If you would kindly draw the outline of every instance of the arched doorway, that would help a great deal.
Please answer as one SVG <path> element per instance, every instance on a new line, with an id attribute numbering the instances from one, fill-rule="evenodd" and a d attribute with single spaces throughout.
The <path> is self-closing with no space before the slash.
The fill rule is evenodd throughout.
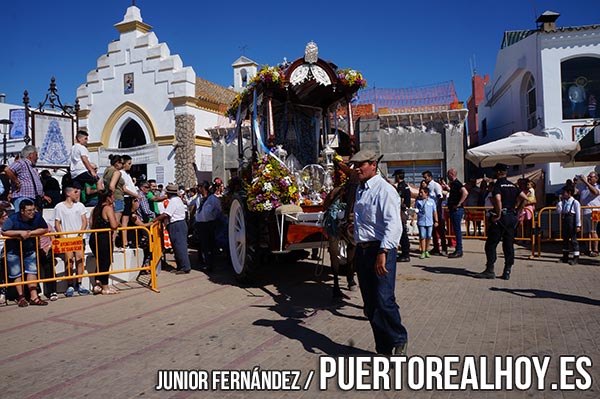
<path id="1" fill-rule="evenodd" d="M 118 148 L 131 148 L 147 144 L 145 136 L 142 128 L 135 120 L 131 119 L 127 123 L 123 128 L 119 139 Z M 139 165 L 134 163 L 130 171 L 131 176 L 139 179 L 142 175 L 148 178 L 147 169 L 147 165 L 143 164 Z"/>

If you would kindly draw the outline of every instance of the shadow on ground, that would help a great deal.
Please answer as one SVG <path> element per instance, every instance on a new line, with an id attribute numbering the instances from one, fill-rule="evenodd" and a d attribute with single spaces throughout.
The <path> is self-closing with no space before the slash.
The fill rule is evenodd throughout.
<path id="1" fill-rule="evenodd" d="M 252 325 L 269 328 L 288 339 L 299 341 L 307 352 L 326 354 L 332 356 L 355 355 L 372 355 L 372 353 L 353 346 L 352 342 L 345 344 L 335 342 L 329 337 L 309 327 L 313 318 L 326 311 L 338 317 L 368 321 L 365 317 L 356 315 L 359 308 L 362 315 L 362 307 L 348 301 L 349 297 L 334 300 L 332 296 L 332 279 L 329 266 L 324 266 L 319 262 L 301 260 L 294 262 L 283 257 L 271 258 L 254 268 L 251 280 L 238 280 L 226 255 L 217 258 L 213 271 L 208 271 L 203 268 L 195 268 L 206 274 L 211 282 L 216 284 L 238 286 L 252 296 L 270 296 L 273 303 L 265 305 L 255 305 L 273 311 L 273 318 L 264 318 L 253 321 Z M 348 293 L 346 282 L 343 278 L 340 284 L 343 292 Z M 190 252 L 193 264 L 197 264 L 197 254 Z"/>
<path id="2" fill-rule="evenodd" d="M 534 289 L 517 289 L 493 287 L 489 287 L 491 291 L 497 291 L 504 292 L 523 297 L 533 299 L 554 299 L 596 306 L 600 306 L 600 300 L 593 299 L 581 296 L 561 293 L 546 290 Z"/>

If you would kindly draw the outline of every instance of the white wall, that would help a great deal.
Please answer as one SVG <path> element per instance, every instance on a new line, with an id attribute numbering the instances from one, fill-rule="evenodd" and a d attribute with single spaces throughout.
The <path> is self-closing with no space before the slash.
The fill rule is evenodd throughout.
<path id="1" fill-rule="evenodd" d="M 562 120 L 561 61 L 578 56 L 589 56 L 600 57 L 600 28 L 590 29 L 570 30 L 551 33 L 535 33 L 516 43 L 499 51 L 492 80 L 486 87 L 486 98 L 479 107 L 479 143 L 482 144 L 509 136 L 514 132 L 528 129 L 525 111 L 526 102 L 522 92 L 523 82 L 529 72 L 534 77 L 536 86 L 537 117 L 541 119 L 539 125 L 530 131 L 541 135 L 544 128 L 561 130 L 564 139 L 572 140 L 572 126 L 590 123 L 585 120 Z M 558 162 L 535 166 L 544 168 L 546 175 L 546 191 L 549 193 L 559 189 L 565 182 L 576 174 L 585 174 L 594 167 L 562 168 Z M 487 123 L 487 137 L 481 137 L 481 123 L 485 118 Z"/>

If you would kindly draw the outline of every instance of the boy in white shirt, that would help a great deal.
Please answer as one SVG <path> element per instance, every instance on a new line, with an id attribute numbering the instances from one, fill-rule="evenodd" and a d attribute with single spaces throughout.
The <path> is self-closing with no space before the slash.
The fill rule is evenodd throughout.
<path id="1" fill-rule="evenodd" d="M 79 201 L 80 197 L 80 190 L 73 187 L 65 187 L 65 193 L 66 199 L 55 206 L 55 228 L 57 232 L 65 232 L 87 230 L 87 213 L 84 205 Z M 74 259 L 76 267 L 76 274 L 80 275 L 83 274 L 83 250 L 76 252 L 65 252 L 65 261 L 68 277 L 71 273 L 71 267 Z M 86 295 L 91 292 L 80 285 L 82 279 L 78 278 L 73 285 L 72 280 L 69 280 L 69 286 L 64 296 L 70 297 L 74 295 L 75 287 L 80 295 Z M 77 234 L 72 234 L 64 235 L 67 237 L 74 237 L 81 236 L 81 233 Z"/>
<path id="2" fill-rule="evenodd" d="M 564 186 L 562 190 L 561 200 L 558 202 L 556 210 L 560 215 L 562 223 L 563 253 L 562 262 L 572 265 L 576 265 L 578 263 L 579 253 L 579 244 L 577 240 L 577 236 L 581 230 L 580 203 L 573 197 L 574 189 L 572 186 Z M 573 259 L 569 261 L 569 252 L 573 252 Z"/>
<path id="3" fill-rule="evenodd" d="M 90 155 L 87 146 L 89 136 L 86 131 L 78 131 L 76 135 L 76 142 L 73 146 L 71 153 L 70 172 L 73 186 L 79 189 L 85 189 L 85 183 L 92 185 L 99 179 L 97 173 L 90 160 Z"/>

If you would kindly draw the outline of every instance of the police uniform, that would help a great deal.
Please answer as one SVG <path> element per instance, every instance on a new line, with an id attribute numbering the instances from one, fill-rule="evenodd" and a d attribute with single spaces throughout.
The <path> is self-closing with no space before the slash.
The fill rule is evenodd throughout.
<path id="1" fill-rule="evenodd" d="M 408 235 L 408 209 L 411 204 L 411 193 L 410 186 L 404 180 L 397 183 L 397 191 L 401 199 L 401 217 L 403 228 L 402 235 L 400 241 L 401 255 L 400 253 L 399 261 L 404 262 L 410 262 L 410 243 Z M 399 175 L 404 176 L 404 172 L 399 170 L 394 173 L 394 176 Z"/>
<path id="2" fill-rule="evenodd" d="M 493 197 L 500 193 L 501 201 L 501 210 L 495 204 L 494 213 L 490 219 L 488 235 L 485 245 L 486 261 L 486 267 L 485 271 L 476 275 L 479 278 L 486 278 L 491 279 L 495 278 L 494 267 L 497 257 L 496 249 L 501 239 L 504 242 L 502 246 L 505 260 L 504 271 L 501 277 L 507 281 L 510 277 L 511 269 L 514 263 L 514 240 L 515 230 L 518 220 L 518 212 L 516 208 L 521 194 L 521 190 L 504 176 L 497 179 L 492 194 Z M 507 168 L 505 164 L 498 164 L 493 168 L 497 172 L 506 172 Z M 494 216 L 499 217 L 499 219 L 495 221 Z M 499 210 L 500 215 L 496 215 Z"/>

